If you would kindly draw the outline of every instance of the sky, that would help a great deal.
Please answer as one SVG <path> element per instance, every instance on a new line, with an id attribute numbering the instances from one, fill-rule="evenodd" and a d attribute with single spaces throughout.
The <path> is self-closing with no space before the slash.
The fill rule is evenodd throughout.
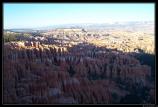
<path id="1" fill-rule="evenodd" d="M 30 28 L 43 27 L 62 24 L 84 23 L 111 23 L 116 22 L 137 21 L 154 21 L 155 16 L 155 4 L 151 3 L 141 3 L 133 4 L 123 3 L 125 4 L 117 3 L 118 4 L 110 3 L 101 3 L 103 4 L 95 3 L 84 3 L 86 4 L 78 3 L 77 4 L 71 3 L 65 3 L 61 4 L 57 3 L 48 3 L 50 4 L 42 3 L 4 3 L 3 6 L 3 23 L 4 29 L 19 28 Z"/>

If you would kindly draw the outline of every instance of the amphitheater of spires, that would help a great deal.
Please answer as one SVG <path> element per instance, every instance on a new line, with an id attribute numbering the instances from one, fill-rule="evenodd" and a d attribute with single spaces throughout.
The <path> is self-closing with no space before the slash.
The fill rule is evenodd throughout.
<path id="1" fill-rule="evenodd" d="M 132 95 L 138 100 L 133 103 L 141 102 L 139 103 L 153 103 L 155 99 L 154 95 L 155 89 L 154 84 L 151 83 L 151 73 L 152 71 L 150 66 L 141 63 L 138 59 L 133 56 L 133 50 L 139 48 L 143 50 L 144 48 L 138 46 L 143 46 L 142 44 L 148 45 L 149 43 L 149 48 L 143 52 L 151 51 L 153 48 L 153 41 L 151 41 L 152 37 L 144 36 L 143 39 L 148 38 L 149 42 L 141 42 L 140 41 L 141 45 L 137 44 L 136 47 L 132 47 L 131 42 L 136 41 L 138 38 L 134 36 L 132 39 L 125 32 L 118 34 L 119 36 L 117 36 L 113 33 L 102 33 L 104 34 L 91 33 L 82 29 L 64 29 L 64 33 L 62 35 L 63 29 L 57 29 L 57 30 L 48 32 L 43 34 L 44 36 L 29 37 L 23 41 L 4 43 L 4 69 L 4 91 L 4 103 L 15 104 L 19 104 L 23 103 L 28 104 L 118 104 L 127 102 L 128 103 L 130 102 L 127 96 Z M 118 42 L 114 39 L 121 39 Z M 125 39 L 128 40 L 129 43 L 126 43 Z M 126 50 L 127 47 L 132 49 Z M 141 38 L 144 34 L 140 34 Z M 125 43 L 121 45 L 122 41 Z M 122 46 L 122 50 L 121 51 L 120 46 Z M 123 35 L 123 37 L 119 35 Z M 106 41 L 103 43 L 102 41 Z"/>

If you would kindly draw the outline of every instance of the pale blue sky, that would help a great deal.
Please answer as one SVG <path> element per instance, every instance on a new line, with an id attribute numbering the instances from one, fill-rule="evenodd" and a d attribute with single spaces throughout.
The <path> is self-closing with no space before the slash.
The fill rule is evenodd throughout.
<path id="1" fill-rule="evenodd" d="M 3 15 L 4 27 L 5 29 L 12 28 L 24 28 L 41 27 L 54 25 L 61 24 L 82 23 L 101 23 L 112 22 L 133 21 L 154 21 L 154 12 L 155 7 L 154 3 L 145 3 L 129 4 L 123 3 L 125 4 L 117 3 L 119 4 L 109 3 L 100 4 L 98 3 L 89 3 L 81 4 L 83 3 L 78 4 L 68 3 L 60 4 L 54 3 L 50 4 L 30 3 L 26 4 L 18 3 L 4 3 L 3 8 Z"/>

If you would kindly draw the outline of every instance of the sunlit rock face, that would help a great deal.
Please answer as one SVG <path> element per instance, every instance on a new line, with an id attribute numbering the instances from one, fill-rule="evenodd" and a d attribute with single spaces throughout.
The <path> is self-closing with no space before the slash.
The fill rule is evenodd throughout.
<path id="1" fill-rule="evenodd" d="M 50 36 L 57 39 L 62 39 L 64 43 L 65 42 L 66 42 L 65 40 L 71 41 L 71 44 L 82 43 L 84 42 L 91 43 L 97 46 L 101 46 L 112 49 L 116 49 L 125 52 L 141 52 L 138 50 L 141 50 L 146 53 L 153 54 L 155 53 L 155 39 L 154 34 L 152 30 L 148 32 L 148 30 L 142 30 L 139 28 L 140 30 L 134 30 L 136 31 L 126 29 L 122 30 L 123 29 L 106 30 L 102 30 L 94 31 L 82 29 L 72 29 L 68 28 L 66 29 L 58 29 L 50 31 L 43 33 L 46 37 L 50 37 Z"/>
<path id="2" fill-rule="evenodd" d="M 98 46 L 86 43 L 81 43 L 65 45 L 60 46 L 59 44 L 49 44 L 41 42 L 33 41 L 26 41 L 22 42 L 16 42 L 8 43 L 4 45 L 4 69 L 3 76 L 4 86 L 4 103 L 11 104 L 11 103 L 18 104 L 22 103 L 29 104 L 110 104 L 119 103 L 128 95 L 134 93 L 137 95 L 141 90 L 148 89 L 148 94 L 144 97 L 142 97 L 142 103 L 150 103 L 154 101 L 154 89 L 153 85 L 149 86 L 149 79 L 151 75 L 151 67 L 147 65 L 142 65 L 139 60 L 134 57 L 129 53 L 125 53 L 114 49 L 105 48 L 104 46 Z M 149 100 L 146 99 L 146 96 L 149 97 Z M 143 95 L 144 93 L 140 93 Z"/>

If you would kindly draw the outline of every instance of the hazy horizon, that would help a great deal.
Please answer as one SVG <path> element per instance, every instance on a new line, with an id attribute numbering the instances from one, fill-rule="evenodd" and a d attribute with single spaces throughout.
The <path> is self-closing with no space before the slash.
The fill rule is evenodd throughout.
<path id="1" fill-rule="evenodd" d="M 4 3 L 3 6 L 3 15 L 4 29 L 23 28 L 34 28 L 51 26 L 69 24 L 85 24 L 83 23 L 99 24 L 110 23 L 121 22 L 142 21 L 154 21 L 154 7 L 155 5 L 151 3 L 147 4 L 140 3 L 134 4 L 120 4 L 109 3 L 103 4 L 92 3 L 82 4 L 83 3 L 76 4 L 72 3 L 62 4 L 41 4 L 35 3 L 37 4 L 17 3 Z"/>
<path id="2" fill-rule="evenodd" d="M 136 22 L 141 23 L 147 22 L 148 23 L 149 22 L 154 23 L 154 21 L 149 21 L 151 20 L 147 21 L 133 21 L 119 22 L 113 22 L 109 23 L 111 22 L 107 23 L 109 22 L 105 23 L 74 23 L 60 24 L 51 25 L 43 26 L 29 27 L 21 27 L 7 28 L 2 28 L 5 30 L 9 29 L 7 30 L 12 29 L 38 29 L 49 28 L 53 27 L 52 28 L 56 27 L 54 28 L 58 27 L 57 28 L 59 27 L 59 29 L 61 25 L 63 27 L 64 26 L 68 27 L 66 26 L 71 27 L 78 27 L 92 25 L 107 25 L 105 24 L 110 25 L 125 25 L 129 23 L 133 23 L 131 22 L 138 23 Z"/>

